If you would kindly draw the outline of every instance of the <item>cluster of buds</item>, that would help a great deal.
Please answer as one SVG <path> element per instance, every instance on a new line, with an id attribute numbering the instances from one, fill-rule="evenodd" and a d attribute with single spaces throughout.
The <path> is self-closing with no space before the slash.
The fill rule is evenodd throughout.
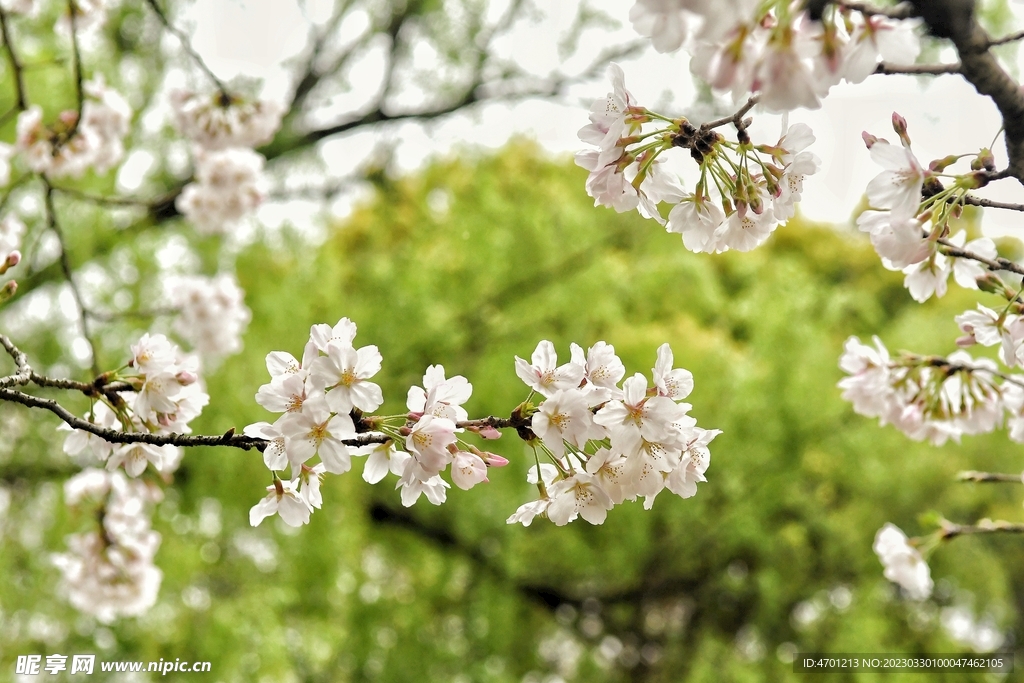
<path id="1" fill-rule="evenodd" d="M 868 234 L 885 267 L 905 272 L 905 285 L 914 299 L 923 303 L 933 295 L 940 297 L 945 294 L 950 273 L 963 288 L 978 289 L 978 279 L 986 274 L 984 268 L 975 261 L 947 256 L 950 249 L 962 249 L 986 259 L 994 259 L 997 254 L 995 244 L 990 238 L 984 237 L 966 243 L 966 232 L 952 233 L 951 220 L 960 217 L 968 191 L 985 185 L 988 181 L 987 170 L 992 164 L 992 152 L 985 148 L 974 154 L 949 156 L 933 161 L 925 168 L 913 153 L 905 119 L 895 112 L 892 118 L 893 127 L 902 143 L 898 146 L 866 132 L 862 135 L 872 158 L 885 169 L 869 182 L 866 193 L 871 209 L 862 213 L 857 220 L 858 227 Z M 966 157 L 972 158 L 970 171 L 960 174 L 948 173 L 947 168 Z"/>
<path id="2" fill-rule="evenodd" d="M 737 121 L 738 139 L 733 143 L 707 125 L 697 127 L 684 118 L 671 118 L 636 104 L 630 92 L 625 88 L 622 69 L 613 63 L 611 73 L 614 91 L 592 105 L 589 124 L 580 130 L 580 139 L 598 148 L 577 153 L 576 163 L 591 172 L 585 187 L 597 205 L 607 206 L 622 212 L 636 207 L 642 215 L 660 222 L 670 232 L 681 234 L 685 247 L 695 252 L 749 251 L 765 241 L 780 222 L 792 217 L 802 192 L 805 177 L 818 171 L 820 160 L 806 149 L 815 139 L 806 124 L 788 126 L 777 143 L 754 145 L 745 129 L 750 121 Z M 692 193 L 686 192 L 675 176 L 665 169 L 659 155 L 674 148 L 686 148 L 699 167 L 699 179 Z M 658 204 L 664 201 L 674 205 L 665 219 Z"/>

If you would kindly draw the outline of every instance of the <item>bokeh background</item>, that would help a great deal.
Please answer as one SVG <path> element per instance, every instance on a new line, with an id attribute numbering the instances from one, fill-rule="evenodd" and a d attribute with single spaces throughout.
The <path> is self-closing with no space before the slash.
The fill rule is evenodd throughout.
<path id="1" fill-rule="evenodd" d="M 929 558 L 937 590 L 926 602 L 908 601 L 886 579 L 871 546 L 876 529 L 891 521 L 912 535 L 929 531 L 930 511 L 964 523 L 986 516 L 1019 520 L 1020 487 L 955 483 L 959 470 L 1019 471 L 1020 449 L 998 433 L 935 449 L 854 414 L 839 397 L 837 360 L 848 335 L 879 335 L 890 348 L 944 354 L 953 351 L 954 315 L 974 306 L 977 295 L 954 288 L 944 299 L 916 305 L 843 213 L 827 225 L 797 217 L 752 254 L 695 255 L 649 220 L 595 208 L 583 188 L 586 173 L 536 141 L 518 137 L 498 150 L 461 147 L 412 170 L 394 170 L 385 156 L 354 164 L 359 189 L 343 215 L 322 215 L 316 229 L 299 219 L 252 225 L 244 239 L 199 238 L 179 220 L 127 214 L 82 202 L 64 204 L 73 259 L 96 281 L 91 296 L 114 307 L 119 291 L 146 302 L 154 278 L 177 269 L 211 273 L 233 265 L 253 314 L 243 351 L 207 371 L 210 405 L 193 425 L 197 433 L 219 433 L 270 417 L 252 398 L 267 377 L 263 357 L 274 349 L 299 354 L 311 324 L 349 317 L 359 324 L 358 342 L 381 348 L 385 414 L 403 412 L 406 389 L 434 362 L 474 383 L 470 415 L 506 414 L 528 394 L 513 372 L 513 355 L 528 357 L 539 339 L 551 339 L 566 360 L 569 344 L 612 343 L 630 371 L 650 372 L 657 346 L 666 341 L 695 378 L 692 412 L 704 427 L 724 430 L 714 442 L 708 480 L 689 501 L 663 493 L 649 512 L 637 502 L 614 508 L 605 524 L 507 526 L 504 519 L 531 496 L 525 447 L 511 432 L 489 446 L 512 462 L 472 491 L 451 490 L 446 505 L 402 508 L 393 477 L 371 487 L 354 471 L 324 480 L 324 507 L 297 531 L 272 519 L 253 529 L 247 511 L 263 494 L 268 474 L 258 454 L 224 449 L 189 450 L 153 519 L 164 540 L 156 559 L 165 576 L 157 605 L 143 617 L 104 624 L 76 613 L 61 597 L 49 555 L 62 549 L 64 536 L 94 523 L 62 506 L 62 482 L 77 469 L 61 451 L 55 419 L 0 403 L 0 678 L 7 680 L 17 654 L 97 653 L 102 660 L 209 660 L 212 673 L 168 675 L 165 680 L 290 682 L 418 681 L 558 683 L 572 681 L 799 681 L 791 663 L 796 652 L 938 653 L 1020 649 L 1024 608 L 1024 549 L 1017 537 L 956 539 Z M 38 365 L 54 374 L 80 375 L 61 286 L 42 260 L 25 280 L 22 304 L 5 310 L 0 320 Z M 125 5 L 104 30 L 119 52 L 93 58 L 116 76 L 119 62 L 136 64 L 138 108 L 173 64 L 152 50 L 143 8 Z M 174 185 L 173 149 L 165 128 L 142 129 L 137 140 L 155 160 L 136 192 Z M 128 342 L 146 329 L 169 329 L 168 321 L 123 316 L 103 329 L 105 368 L 125 362 Z M 56 67 L 31 93 L 59 110 L 65 82 Z M 836 675 L 818 680 L 921 681 L 922 675 Z M 115 179 L 86 177 L 80 186 L 97 194 L 115 189 Z M 983 674 L 926 674 L 933 681 L 993 681 Z M 317 169 L 308 162 L 274 168 L 283 177 Z M 59 49 L 39 38 L 37 58 L 57 60 Z M 982 213 L 969 211 L 962 220 L 977 235 Z M 1004 254 L 1019 255 L 1015 240 L 1003 241 Z"/>

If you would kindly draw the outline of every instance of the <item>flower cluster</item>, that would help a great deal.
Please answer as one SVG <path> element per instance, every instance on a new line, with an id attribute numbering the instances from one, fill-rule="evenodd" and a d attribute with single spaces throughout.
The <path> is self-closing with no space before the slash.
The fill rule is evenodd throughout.
<path id="1" fill-rule="evenodd" d="M 167 299 L 172 307 L 178 309 L 179 315 L 175 324 L 175 330 L 192 344 L 193 348 L 204 357 L 222 357 L 237 353 L 242 347 L 241 338 L 251 319 L 251 313 L 244 303 L 244 293 L 232 274 L 222 274 L 215 277 L 193 276 L 174 276 L 166 282 Z"/>
<path id="2" fill-rule="evenodd" d="M 119 617 L 140 615 L 150 608 L 156 601 L 163 574 L 152 562 L 160 544 L 160 535 L 151 529 L 146 507 L 160 500 L 161 490 L 140 480 L 127 478 L 120 471 L 108 472 L 96 469 L 86 469 L 67 481 L 64 488 L 66 505 L 80 507 L 90 503 L 97 507 L 101 530 L 70 535 L 67 539 L 68 552 L 52 555 L 52 561 L 62 574 L 62 590 L 75 608 L 108 623 Z"/>
<path id="3" fill-rule="evenodd" d="M 839 382 L 843 398 L 851 402 L 856 412 L 869 417 L 878 417 L 882 425 L 890 423 L 915 440 L 927 439 L 938 446 L 951 438 L 957 441 L 964 435 L 988 433 L 1001 426 L 1007 417 L 1012 439 L 1024 441 L 1024 420 L 1020 417 L 1024 402 L 1024 375 L 1008 376 L 999 372 L 995 362 L 984 358 L 975 359 L 963 351 L 954 352 L 947 358 L 906 354 L 894 359 L 876 336 L 874 347 L 862 344 L 857 337 L 851 337 L 846 343 L 839 365 L 848 375 Z"/>
<path id="4" fill-rule="evenodd" d="M 915 21 L 900 21 L 868 14 L 838 4 L 828 6 L 820 20 L 812 20 L 802 1 L 780 0 L 769 2 L 734 0 L 725 3 L 702 0 L 637 0 L 629 15 L 635 31 L 650 38 L 656 50 L 667 53 L 683 47 L 692 55 L 691 70 L 718 91 L 731 91 L 737 101 L 752 93 L 759 93 L 761 104 L 771 111 L 788 111 L 799 107 L 817 108 L 832 86 L 843 80 L 858 84 L 874 71 L 880 60 L 896 65 L 913 64 L 920 51 Z"/>
<path id="5" fill-rule="evenodd" d="M 132 356 L 127 372 L 108 373 L 107 380 L 127 383 L 134 391 L 118 393 L 114 399 L 106 396 L 94 403 L 85 419 L 102 428 L 113 428 L 124 431 L 163 434 L 190 432 L 189 422 L 198 416 L 209 400 L 198 375 L 198 361 L 193 357 L 185 357 L 163 334 L 151 335 L 147 333 L 131 348 Z M 64 443 L 64 452 L 85 462 L 104 463 L 110 472 L 122 467 L 129 476 L 138 477 L 151 465 L 155 471 L 165 476 L 174 472 L 180 463 L 181 451 L 177 446 L 169 445 L 158 446 L 146 443 L 113 444 L 84 430 L 71 430 Z"/>
<path id="6" fill-rule="evenodd" d="M 508 419 L 490 418 L 470 420 L 464 406 L 472 394 L 472 385 L 463 376 L 448 377 L 442 365 L 428 366 L 421 386 L 410 387 L 406 401 L 407 413 L 393 416 L 369 416 L 384 403 L 380 387 L 371 381 L 382 365 L 376 346 L 354 347 L 356 325 L 344 317 L 335 326 L 313 325 L 301 360 L 281 351 L 266 356 L 271 382 L 260 387 L 255 400 L 269 411 L 282 414 L 274 423 L 261 422 L 246 426 L 245 435 L 266 440 L 264 462 L 275 475 L 266 497 L 249 512 L 253 526 L 278 513 L 286 524 L 297 526 L 308 522 L 313 511 L 321 506 L 320 477 L 326 473 L 343 474 L 351 468 L 351 456 L 367 456 L 362 478 L 374 484 L 395 474 L 403 505 L 411 506 L 423 495 L 435 506 L 445 502 L 450 483 L 441 476 L 448 472 L 451 482 L 465 491 L 487 480 L 489 468 L 508 465 L 506 458 L 479 449 L 459 436 L 467 430 L 489 440 L 501 437 L 498 428 L 510 427 L 551 461 L 531 469 L 530 479 L 540 488 L 541 498 L 523 506 L 508 521 L 528 524 L 540 513 L 562 526 L 578 516 L 599 524 L 613 505 L 643 495 L 648 509 L 664 487 L 685 498 L 694 495 L 709 463 L 708 444 L 720 431 L 699 429 L 683 400 L 694 387 L 691 373 L 674 367 L 669 345 L 660 347 L 651 389 L 639 373 L 621 383 L 625 370 L 613 347 L 600 341 L 586 353 L 574 344 L 570 363 L 560 366 L 550 341 L 540 342 L 530 363 L 516 357 L 516 373 L 531 389 L 530 397 Z M 537 406 L 529 401 L 536 393 L 546 398 Z M 286 480 L 277 474 L 289 469 Z M 306 464 L 317 455 L 319 463 Z"/>
<path id="7" fill-rule="evenodd" d="M 175 90 L 171 95 L 171 103 L 178 130 L 194 143 L 196 164 L 195 180 L 186 186 L 177 201 L 177 208 L 204 234 L 223 233 L 256 209 L 263 197 L 263 173 L 264 157 L 251 149 L 269 141 L 279 128 L 283 111 L 280 105 L 272 101 L 248 100 L 222 92 L 210 96 L 183 90 Z"/>
<path id="8" fill-rule="evenodd" d="M 283 111 L 281 106 L 274 101 L 248 100 L 218 92 L 213 94 L 201 94 L 182 89 L 172 91 L 170 98 L 175 121 L 179 131 L 201 148 L 208 150 L 218 150 L 235 147 L 254 148 L 269 142 L 279 128 Z"/>
<path id="9" fill-rule="evenodd" d="M 933 587 L 929 566 L 917 549 L 910 544 L 906 535 L 895 525 L 887 523 L 876 533 L 873 548 L 884 567 L 884 576 L 904 589 L 908 597 L 918 601 L 927 599 L 931 594 Z"/>
<path id="10" fill-rule="evenodd" d="M 549 462 L 539 462 L 531 469 L 529 481 L 538 487 L 540 498 L 522 505 L 507 521 L 529 525 L 536 516 L 543 514 L 560 527 L 580 517 L 593 524 L 600 524 L 614 505 L 643 496 L 645 509 L 651 508 L 657 495 L 666 488 L 685 499 L 696 494 L 696 482 L 702 482 L 710 460 L 708 445 L 721 431 L 700 429 L 688 413 L 692 405 L 682 402 L 694 388 L 691 372 L 673 367 L 673 355 L 668 343 L 659 347 L 651 385 L 640 372 L 624 380 L 625 368 L 612 346 L 600 341 L 585 353 L 574 343 L 570 362 L 559 366 L 553 343 L 542 340 L 529 362 L 516 357 L 516 373 L 532 391 L 546 399 L 533 410 L 531 428 Z"/>
<path id="11" fill-rule="evenodd" d="M 250 511 L 250 521 L 254 526 L 275 512 L 293 527 L 308 522 L 312 510 L 321 507 L 320 478 L 324 473 L 343 474 L 351 468 L 351 455 L 368 456 L 362 476 L 369 483 L 378 483 L 390 472 L 398 476 L 403 505 L 410 506 L 424 493 L 433 504 L 443 504 L 449 484 L 439 476 L 450 464 L 453 483 L 465 490 L 485 480 L 487 467 L 507 465 L 507 460 L 469 445 L 462 449 L 456 434 L 464 430 L 456 425 L 468 417 L 462 406 L 472 394 L 472 387 L 463 376 L 446 378 L 443 366 L 429 366 L 423 380 L 423 387 L 410 387 L 407 399 L 408 414 L 395 417 L 403 426 L 388 425 L 387 418 L 365 418 L 384 403 L 380 387 L 369 380 L 380 370 L 382 359 L 376 346 L 353 347 L 357 326 L 345 317 L 333 327 L 325 324 L 313 325 L 301 361 L 282 351 L 267 355 L 267 367 L 273 380 L 261 387 L 255 398 L 266 410 L 283 414 L 275 423 L 259 422 L 245 428 L 246 435 L 269 440 L 264 452 L 265 465 L 275 473 L 273 485 L 267 488 L 268 495 Z M 290 468 L 290 480 L 281 480 L 276 473 Z M 313 466 L 305 464 L 316 455 L 321 461 Z M 357 440 L 357 431 L 369 439 L 364 443 Z M 486 433 L 484 429 L 474 426 L 474 431 Z"/>
<path id="12" fill-rule="evenodd" d="M 947 257 L 946 252 L 951 248 L 961 248 L 988 260 L 997 256 L 995 244 L 990 238 L 982 237 L 965 244 L 966 232 L 962 231 L 952 234 L 951 219 L 958 217 L 968 191 L 986 183 L 980 165 L 992 153 L 982 149 L 975 157 L 974 169 L 967 174 L 951 175 L 942 172 L 960 157 L 949 157 L 931 162 L 925 169 L 911 150 L 905 119 L 894 112 L 892 125 L 903 143 L 899 147 L 865 132 L 864 137 L 872 159 L 884 168 L 867 186 L 867 199 L 873 209 L 862 213 L 857 219 L 858 228 L 868 234 L 885 267 L 905 272 L 905 285 L 914 299 L 922 303 L 933 295 L 940 297 L 945 294 L 950 273 L 961 287 L 978 289 L 977 279 L 985 273 L 983 267 L 973 260 Z M 944 187 L 940 177 L 952 178 L 950 187 Z"/>
<path id="13" fill-rule="evenodd" d="M 780 222 L 790 219 L 801 196 L 805 177 L 818 171 L 820 161 L 806 149 L 815 139 L 806 124 L 790 125 L 775 144 L 754 145 L 741 124 L 737 142 L 731 142 L 707 126 L 696 127 L 684 118 L 672 119 L 638 105 L 625 87 L 622 69 L 613 63 L 611 70 L 613 91 L 592 105 L 589 124 L 579 131 L 581 140 L 598 148 L 577 153 L 576 163 L 590 172 L 585 188 L 597 205 L 611 207 L 621 212 L 636 208 L 644 216 L 660 222 L 670 232 L 681 234 L 685 247 L 695 252 L 748 251 L 763 243 Z M 701 171 L 693 193 L 686 192 L 658 158 L 663 152 L 676 147 L 687 148 Z M 674 205 L 665 219 L 658 205 L 664 201 Z M 656 128 L 644 130 L 649 123 Z"/>
<path id="14" fill-rule="evenodd" d="M 186 186 L 176 200 L 177 209 L 189 219 L 201 234 L 217 234 L 224 233 L 255 210 L 263 199 L 263 172 L 264 158 L 252 150 L 244 148 L 229 148 L 216 151 L 199 150 L 196 155 L 195 181 Z"/>
<path id="15" fill-rule="evenodd" d="M 90 168 L 102 173 L 119 163 L 124 154 L 123 139 L 129 130 L 132 112 L 126 100 L 117 92 L 105 85 L 101 76 L 83 84 L 84 96 L 82 111 L 68 110 L 61 113 L 54 125 L 44 126 L 42 109 L 37 105 L 33 105 L 19 114 L 15 147 L 32 171 L 57 177 L 66 176 L 78 177 Z"/>

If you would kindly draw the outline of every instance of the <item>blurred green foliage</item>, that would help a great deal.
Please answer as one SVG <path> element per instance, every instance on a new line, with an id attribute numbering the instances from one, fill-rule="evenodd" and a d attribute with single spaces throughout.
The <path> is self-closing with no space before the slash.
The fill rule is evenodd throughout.
<path id="1" fill-rule="evenodd" d="M 957 331 L 951 316 L 973 306 L 976 296 L 955 288 L 944 299 L 917 306 L 858 233 L 794 220 L 751 254 L 695 255 L 650 221 L 593 207 L 583 191 L 584 173 L 568 162 L 548 160 L 529 143 L 517 143 L 492 156 L 467 154 L 406 178 L 379 178 L 370 198 L 315 246 L 290 231 L 276 232 L 238 256 L 237 271 L 254 316 L 243 351 L 208 376 L 211 405 L 194 425 L 197 433 L 219 433 L 270 417 L 252 399 L 266 375 L 262 357 L 272 349 L 300 353 L 310 325 L 350 317 L 359 324 L 358 344 L 377 344 L 383 355 L 384 414 L 403 412 L 405 392 L 433 362 L 474 382 L 470 416 L 505 415 L 528 393 L 513 371 L 513 355 L 528 357 L 540 339 L 551 339 L 566 360 L 569 344 L 613 343 L 630 373 L 651 371 L 657 346 L 667 340 L 697 383 L 690 400 L 701 427 L 725 430 L 713 444 L 708 480 L 689 501 L 663 492 L 650 512 L 633 502 L 614 509 L 600 528 L 580 520 L 563 529 L 539 519 L 529 528 L 505 525 L 505 517 L 536 493 L 525 482 L 527 451 L 511 432 L 491 446 L 513 463 L 470 492 L 453 489 L 445 506 L 401 508 L 393 477 L 372 488 L 355 471 L 324 481 L 324 507 L 298 532 L 271 520 L 251 530 L 246 515 L 270 480 L 258 454 L 222 449 L 190 450 L 153 522 L 164 538 L 157 560 L 165 574 L 159 602 L 147 616 L 104 626 L 74 613 L 54 591 L 58 574 L 47 562 L 66 534 L 94 522 L 63 510 L 59 485 L 68 470 L 51 417 L 0 404 L 0 466 L 9 507 L 0 524 L 0 671 L 11 672 L 16 655 L 96 652 L 102 660 L 210 660 L 209 681 L 801 681 L 787 661 L 792 652 L 953 652 L 965 650 L 938 625 L 943 607 L 966 604 L 979 615 L 990 614 L 1013 642 L 1020 640 L 1024 555 L 1018 538 L 964 538 L 940 549 L 930 558 L 937 594 L 922 605 L 904 600 L 885 579 L 871 546 L 876 529 L 889 520 L 912 535 L 928 532 L 917 516 L 936 509 L 955 521 L 1021 517 L 1017 487 L 955 484 L 958 469 L 1020 470 L 1019 449 L 1000 434 L 933 449 L 855 414 L 839 397 L 837 360 L 846 336 L 878 334 L 890 348 L 948 354 Z M 923 681 L 921 675 L 860 675 L 856 681 Z M 161 243 L 156 235 L 125 258 L 144 261 Z M 930 681 L 988 680 L 960 673 L 928 675 Z M 853 675 L 815 678 L 851 682 Z"/>

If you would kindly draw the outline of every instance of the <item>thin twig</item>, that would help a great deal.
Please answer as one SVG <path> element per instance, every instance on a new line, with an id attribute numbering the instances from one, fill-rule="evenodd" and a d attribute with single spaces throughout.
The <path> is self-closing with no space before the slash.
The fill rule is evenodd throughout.
<path id="1" fill-rule="evenodd" d="M 27 108 L 28 104 L 23 75 L 23 68 L 13 45 L 8 24 L 8 16 L 6 11 L 0 6 L 0 29 L 5 45 L 8 58 L 14 77 L 16 93 L 16 107 L 13 111 L 21 111 Z M 6 120 L 7 115 L 3 116 Z"/>
<path id="2" fill-rule="evenodd" d="M 1024 204 L 1001 202 L 969 195 L 965 195 L 962 199 L 962 203 L 979 207 L 1004 209 L 1018 211 L 1024 211 Z"/>
<path id="3" fill-rule="evenodd" d="M 148 209 L 158 205 L 166 200 L 166 197 L 162 196 L 150 199 L 127 197 L 105 196 L 88 193 L 74 188 L 57 186 L 55 185 L 51 188 L 56 191 L 82 200 L 104 205 L 121 206 L 131 206 Z"/>
<path id="4" fill-rule="evenodd" d="M 894 75 L 932 75 L 955 74 L 960 72 L 961 67 L 960 63 L 948 64 L 893 65 L 881 62 L 877 66 L 873 74 Z"/>
<path id="5" fill-rule="evenodd" d="M 1024 524 L 996 520 L 982 519 L 975 525 L 961 525 L 946 521 L 943 522 L 940 534 L 943 540 L 948 540 L 961 535 L 985 534 L 994 533 L 1024 533 Z"/>
<path id="6" fill-rule="evenodd" d="M 942 252 L 948 256 L 971 259 L 976 261 L 985 265 L 992 271 L 1006 270 L 1020 275 L 1024 275 L 1024 267 L 1021 266 L 1014 262 L 1002 257 L 998 257 L 991 259 L 969 251 L 951 243 L 948 239 L 942 238 L 937 241 L 946 248 Z"/>
<path id="7" fill-rule="evenodd" d="M 230 101 L 231 97 L 230 93 L 223 81 L 215 75 L 199 54 L 192 47 L 186 34 L 171 24 L 168 18 L 164 12 L 159 6 L 155 0 L 146 0 L 149 5 L 165 28 L 177 38 L 186 52 L 214 83 L 225 100 Z"/>
<path id="8" fill-rule="evenodd" d="M 46 189 L 44 195 L 48 226 L 56 235 L 60 249 L 60 264 L 65 278 L 68 283 L 79 310 L 79 318 L 82 334 L 89 347 L 91 359 L 90 365 L 94 377 L 101 375 L 95 344 L 90 333 L 87 309 L 80 291 L 74 281 L 72 270 L 69 259 L 67 245 L 57 219 L 53 199 L 53 187 L 49 184 L 49 180 L 44 177 L 43 181 Z"/>
<path id="9" fill-rule="evenodd" d="M 70 27 L 70 35 L 74 65 L 74 74 L 77 104 L 77 115 L 66 135 L 54 144 L 53 154 L 56 155 L 60 145 L 70 140 L 76 133 L 82 120 L 85 100 L 81 59 L 77 33 L 76 16 L 77 9 L 74 0 L 68 0 L 68 7 Z"/>
<path id="10" fill-rule="evenodd" d="M 958 481 L 981 483 L 988 483 L 1007 482 L 1020 484 L 1024 482 L 1024 476 L 1021 474 L 997 473 L 974 471 L 964 471 L 957 474 L 956 479 Z"/>
<path id="11" fill-rule="evenodd" d="M 992 39 L 988 42 L 989 47 L 997 46 L 1024 39 L 1024 30 L 1022 30 L 1000 38 Z"/>

